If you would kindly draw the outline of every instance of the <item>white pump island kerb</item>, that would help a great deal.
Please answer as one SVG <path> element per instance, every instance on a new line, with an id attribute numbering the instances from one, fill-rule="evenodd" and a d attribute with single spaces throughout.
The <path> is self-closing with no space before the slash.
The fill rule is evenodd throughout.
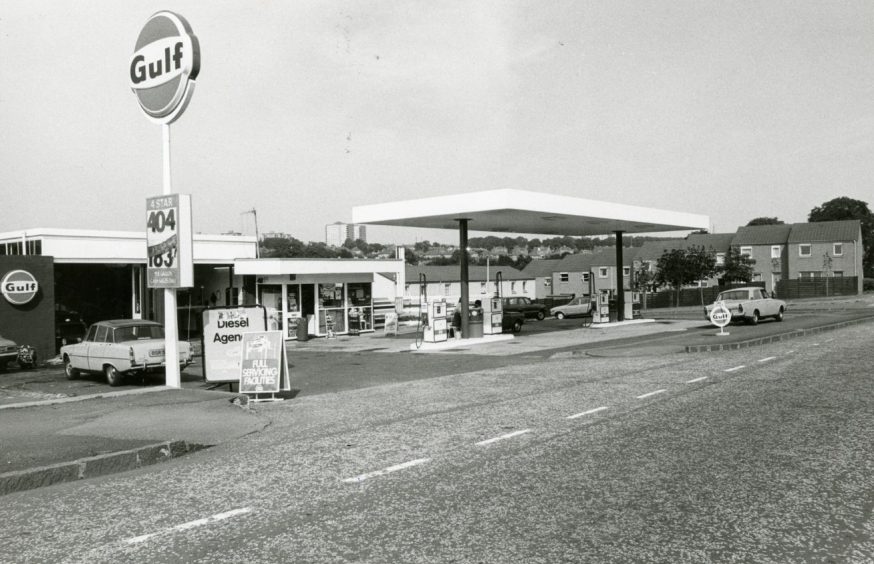
<path id="1" fill-rule="evenodd" d="M 170 125 L 181 116 L 190 101 L 200 67 L 200 50 L 198 41 L 186 20 L 175 13 L 161 10 L 150 17 L 139 34 L 129 66 L 129 84 L 147 118 L 162 126 L 163 146 L 163 191 L 161 196 L 147 198 L 146 224 L 148 258 L 147 267 L 148 288 L 164 288 L 164 303 L 166 386 L 182 387 L 179 363 L 176 289 L 193 287 L 192 235 L 190 194 L 173 194 L 171 181 L 170 138 Z"/>

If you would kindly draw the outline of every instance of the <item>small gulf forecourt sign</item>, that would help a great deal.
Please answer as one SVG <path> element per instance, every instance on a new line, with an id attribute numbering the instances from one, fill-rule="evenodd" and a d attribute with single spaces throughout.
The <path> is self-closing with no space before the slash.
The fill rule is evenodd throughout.
<path id="1" fill-rule="evenodd" d="M 175 121 L 184 111 L 191 98 L 200 68 L 200 45 L 187 21 L 180 15 L 167 11 L 160 11 L 151 16 L 142 29 L 137 39 L 134 52 L 129 61 L 129 84 L 136 96 L 140 106 L 147 116 L 158 123 L 169 124 Z"/>
<path id="2" fill-rule="evenodd" d="M 187 288 L 193 286 L 193 275 L 191 202 L 190 195 L 182 194 L 170 194 L 148 198 L 146 214 L 147 264 L 147 280 L 149 288 Z"/>
<path id="3" fill-rule="evenodd" d="M 35 298 L 39 290 L 39 285 L 35 277 L 30 273 L 24 270 L 14 270 L 7 273 L 0 282 L 0 291 L 6 300 L 13 305 L 25 305 Z"/>
<path id="4" fill-rule="evenodd" d="M 710 312 L 710 321 L 716 326 L 720 328 L 720 332 L 716 334 L 719 336 L 728 335 L 730 334 L 723 330 L 731 322 L 731 312 L 721 303 L 717 303 Z"/>

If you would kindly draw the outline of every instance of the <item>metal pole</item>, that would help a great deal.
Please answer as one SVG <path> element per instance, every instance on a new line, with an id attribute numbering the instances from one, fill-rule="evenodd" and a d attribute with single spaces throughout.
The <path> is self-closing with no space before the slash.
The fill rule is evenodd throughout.
<path id="1" fill-rule="evenodd" d="M 177 305 L 176 288 L 164 288 L 165 352 L 166 375 L 165 386 L 176 388 L 181 388 L 181 377 L 179 363 Z M 172 194 L 170 144 L 170 124 L 162 124 L 163 138 L 163 195 Z"/>
<path id="2" fill-rule="evenodd" d="M 469 338 L 469 322 L 468 318 L 469 312 L 469 283 L 468 260 L 468 253 L 467 249 L 468 243 L 468 219 L 459 219 L 459 224 L 460 265 L 461 301 L 461 328 L 462 338 Z"/>

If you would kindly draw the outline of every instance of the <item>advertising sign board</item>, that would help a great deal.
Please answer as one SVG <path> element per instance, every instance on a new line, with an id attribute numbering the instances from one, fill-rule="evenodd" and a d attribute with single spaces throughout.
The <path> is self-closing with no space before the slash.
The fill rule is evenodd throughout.
<path id="1" fill-rule="evenodd" d="M 0 291 L 7 301 L 14 305 L 24 305 L 30 302 L 37 294 L 39 290 L 39 285 L 36 279 L 31 273 L 24 270 L 14 270 L 7 273 L 0 282 Z"/>
<path id="2" fill-rule="evenodd" d="M 147 270 L 147 282 L 149 288 L 185 288 L 193 286 L 193 279 L 191 202 L 189 194 L 169 194 L 147 198 L 146 208 Z"/>
<path id="3" fill-rule="evenodd" d="M 243 332 L 242 337 L 239 392 L 251 394 L 274 393 L 290 389 L 290 385 L 283 336 L 281 331 Z"/>
<path id="4" fill-rule="evenodd" d="M 243 333 L 249 331 L 266 331 L 266 310 L 262 305 L 233 307 L 211 308 L 205 309 L 202 314 L 203 338 L 203 355 L 204 377 L 207 382 L 238 382 L 240 377 L 240 363 L 242 356 L 242 347 Z"/>
<path id="5" fill-rule="evenodd" d="M 142 29 L 137 39 L 134 52 L 129 62 L 129 85 L 135 94 L 142 110 L 154 121 L 164 124 L 172 123 L 182 114 L 191 98 L 200 66 L 200 49 L 198 40 L 187 21 L 180 15 L 167 11 L 161 11 L 151 16 Z"/>

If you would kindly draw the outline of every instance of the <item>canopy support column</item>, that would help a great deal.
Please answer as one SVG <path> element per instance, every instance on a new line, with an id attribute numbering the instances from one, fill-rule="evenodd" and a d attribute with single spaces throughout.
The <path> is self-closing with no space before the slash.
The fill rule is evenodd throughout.
<path id="1" fill-rule="evenodd" d="M 617 321 L 621 322 L 624 321 L 624 313 L 625 309 L 624 302 L 624 277 L 623 254 L 623 231 L 615 231 L 616 249 L 616 293 Z"/>
<path id="2" fill-rule="evenodd" d="M 461 332 L 462 338 L 469 338 L 469 281 L 468 258 L 468 219 L 458 219 L 459 224 L 460 272 L 460 277 L 461 295 L 460 299 L 461 317 Z"/>

